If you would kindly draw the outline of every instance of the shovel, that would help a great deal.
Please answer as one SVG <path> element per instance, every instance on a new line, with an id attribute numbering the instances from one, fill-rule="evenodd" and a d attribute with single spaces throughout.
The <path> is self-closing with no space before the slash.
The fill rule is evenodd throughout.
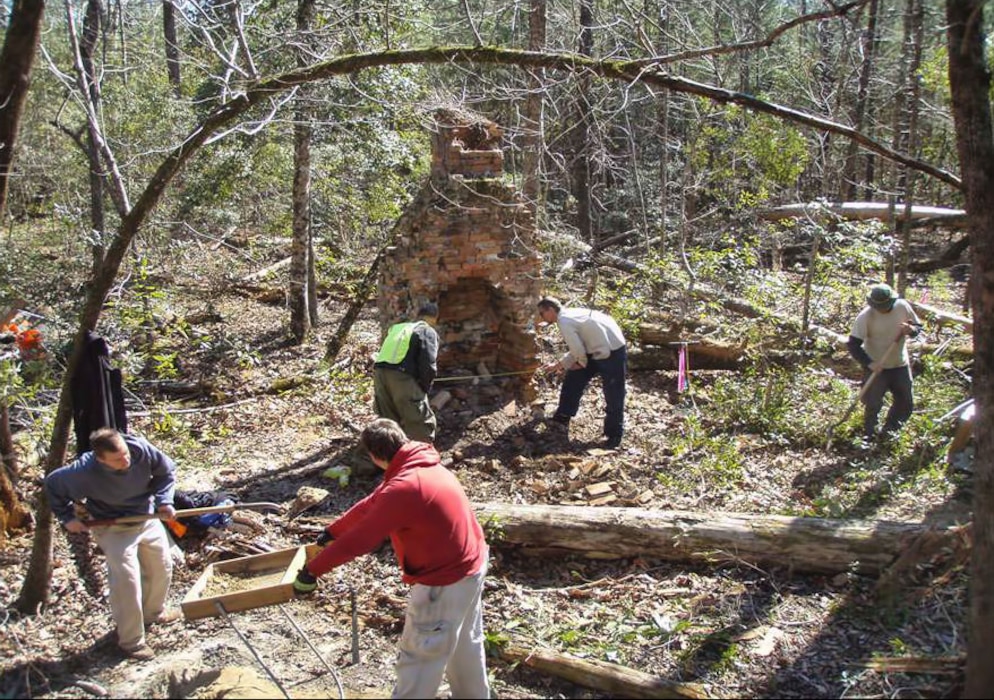
<path id="1" fill-rule="evenodd" d="M 208 514 L 230 512 L 237 510 L 269 510 L 282 511 L 284 507 L 279 504 L 268 502 L 252 502 L 177 510 L 171 518 L 159 513 L 153 513 L 149 514 L 97 520 L 86 520 L 82 521 L 87 527 L 104 526 L 137 523 L 153 520 L 167 520 L 198 516 Z"/>
<path id="2" fill-rule="evenodd" d="M 882 371 L 884 362 L 890 355 L 898 345 L 904 333 L 901 331 L 888 347 L 878 363 L 877 369 L 873 371 L 863 384 L 855 399 L 849 406 L 842 418 L 830 427 L 828 432 L 826 444 L 826 451 L 830 450 L 834 432 L 836 429 L 847 421 L 857 406 L 862 400 L 870 387 Z"/>

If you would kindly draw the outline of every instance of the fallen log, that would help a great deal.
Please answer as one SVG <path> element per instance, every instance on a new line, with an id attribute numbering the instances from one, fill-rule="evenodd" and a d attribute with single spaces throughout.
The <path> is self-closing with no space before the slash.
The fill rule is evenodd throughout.
<path id="1" fill-rule="evenodd" d="M 633 353 L 630 362 L 634 369 L 676 369 L 676 344 L 689 341 L 688 350 L 693 358 L 692 367 L 703 369 L 740 369 L 746 353 L 746 347 L 725 342 L 707 339 L 689 338 L 687 333 L 678 326 L 669 328 L 650 324 L 643 324 L 638 328 L 635 339 L 642 348 L 641 353 Z"/>
<path id="2" fill-rule="evenodd" d="M 949 325 L 956 325 L 962 328 L 966 333 L 972 333 L 973 329 L 972 319 L 949 312 L 944 311 L 935 307 L 917 302 L 909 302 L 919 316 L 933 324 L 938 326 Z"/>
<path id="3" fill-rule="evenodd" d="M 809 218 L 819 220 L 824 220 L 830 217 L 845 220 L 888 220 L 893 219 L 899 221 L 905 220 L 934 222 L 953 227 L 966 227 L 966 210 L 917 205 L 910 207 L 910 213 L 906 214 L 907 208 L 902 205 L 891 207 L 887 202 L 856 202 L 826 203 L 814 202 L 779 206 L 756 212 L 759 219 L 773 221 L 792 218 Z"/>
<path id="4" fill-rule="evenodd" d="M 581 686 L 605 692 L 610 697 L 633 698 L 707 698 L 705 691 L 699 684 L 677 682 L 613 663 L 589 659 L 585 660 L 558 653 L 552 650 L 526 646 L 516 643 L 508 643 L 498 647 L 499 657 L 506 661 L 523 664 L 538 671 L 564 679 Z"/>
<path id="5" fill-rule="evenodd" d="M 745 363 L 745 354 L 741 352 L 724 354 L 718 349 L 698 344 L 688 346 L 691 359 L 691 369 L 696 370 L 741 370 Z M 644 347 L 638 350 L 631 351 L 628 356 L 628 364 L 632 371 L 668 370 L 677 370 L 677 355 L 676 348 Z"/>
<path id="6" fill-rule="evenodd" d="M 239 283 L 243 285 L 253 285 L 267 278 L 284 269 L 289 268 L 291 261 L 291 257 L 286 257 L 271 265 L 244 276 Z"/>
<path id="7" fill-rule="evenodd" d="M 474 505 L 481 523 L 492 522 L 501 534 L 495 546 L 519 545 L 524 553 L 547 554 L 569 552 L 593 559 L 613 559 L 639 556 L 698 563 L 743 562 L 761 566 L 783 566 L 795 572 L 830 574 L 848 571 L 877 576 L 911 543 L 925 531 L 934 530 L 937 537 L 956 537 L 954 528 L 932 527 L 916 522 L 847 520 L 720 512 L 664 511 L 622 507 L 523 505 L 490 503 Z"/>

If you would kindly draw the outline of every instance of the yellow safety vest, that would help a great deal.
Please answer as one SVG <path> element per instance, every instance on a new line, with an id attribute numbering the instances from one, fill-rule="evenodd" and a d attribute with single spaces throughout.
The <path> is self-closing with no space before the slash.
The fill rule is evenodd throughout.
<path id="1" fill-rule="evenodd" d="M 417 326 L 425 322 L 422 321 L 393 324 L 389 330 L 387 335 L 375 360 L 377 362 L 384 362 L 390 364 L 400 364 L 406 356 L 410 347 L 411 339 Z"/>

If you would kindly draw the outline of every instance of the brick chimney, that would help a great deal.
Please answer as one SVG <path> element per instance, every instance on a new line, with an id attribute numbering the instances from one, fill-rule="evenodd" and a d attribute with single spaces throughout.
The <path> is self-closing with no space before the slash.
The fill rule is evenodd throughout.
<path id="1" fill-rule="evenodd" d="M 531 212 L 513 185 L 502 178 L 503 155 L 500 149 L 501 128 L 492 121 L 460 110 L 438 109 L 435 114 L 430 178 L 396 224 L 396 245 L 389 249 L 381 267 L 378 308 L 384 333 L 391 324 L 414 315 L 423 301 L 436 301 L 439 306 L 439 377 L 461 369 L 478 375 L 482 366 L 491 374 L 535 370 L 538 350 L 533 324 L 540 287 L 541 259 L 535 247 L 534 221 Z M 511 378 L 519 396 L 529 401 L 533 396 L 529 374 Z"/>

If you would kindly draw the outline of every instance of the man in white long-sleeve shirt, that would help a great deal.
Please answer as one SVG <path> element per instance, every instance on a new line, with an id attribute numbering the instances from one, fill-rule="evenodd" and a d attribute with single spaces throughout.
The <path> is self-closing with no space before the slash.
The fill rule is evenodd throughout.
<path id="1" fill-rule="evenodd" d="M 598 311 L 584 308 L 564 308 L 556 298 L 546 296 L 538 302 L 538 313 L 546 323 L 557 323 L 569 350 L 562 358 L 543 367 L 545 373 L 565 373 L 558 408 L 552 420 L 567 425 L 576 414 L 584 391 L 594 376 L 601 374 L 607 414 L 604 421 L 605 447 L 614 448 L 620 446 L 624 423 L 624 404 L 626 393 L 627 354 L 624 336 L 617 323 L 608 315 Z"/>

